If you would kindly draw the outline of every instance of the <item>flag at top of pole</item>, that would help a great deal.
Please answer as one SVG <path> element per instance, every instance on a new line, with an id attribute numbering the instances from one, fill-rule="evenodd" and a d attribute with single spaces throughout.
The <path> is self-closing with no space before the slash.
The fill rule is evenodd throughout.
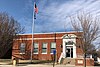
<path id="1" fill-rule="evenodd" d="M 34 19 L 36 19 L 36 15 L 38 12 L 38 8 L 35 2 L 34 3 Z"/>
<path id="2" fill-rule="evenodd" d="M 36 15 L 38 12 L 38 8 L 35 2 L 34 1 L 34 5 L 33 8 L 34 6 L 33 10 L 34 9 L 33 13 L 33 17 L 32 30 L 32 39 L 31 50 L 31 54 L 30 59 L 32 64 L 32 58 L 33 60 L 32 56 L 33 58 L 33 50 L 34 38 L 34 33 L 35 23 L 34 19 L 36 19 Z"/>

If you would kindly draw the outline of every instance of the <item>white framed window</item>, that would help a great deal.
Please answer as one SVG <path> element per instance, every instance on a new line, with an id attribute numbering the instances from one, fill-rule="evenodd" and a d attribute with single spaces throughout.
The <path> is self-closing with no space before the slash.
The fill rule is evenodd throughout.
<path id="1" fill-rule="evenodd" d="M 53 54 L 53 51 L 56 50 L 56 42 L 51 42 L 50 49 L 50 53 Z"/>
<path id="2" fill-rule="evenodd" d="M 47 54 L 47 43 L 42 43 L 42 54 Z"/>
<path id="3" fill-rule="evenodd" d="M 33 48 L 33 52 L 34 54 L 38 54 L 38 48 L 39 44 L 38 43 L 34 43 Z"/>
<path id="4" fill-rule="evenodd" d="M 21 43 L 20 46 L 20 54 L 25 54 L 25 43 Z"/>

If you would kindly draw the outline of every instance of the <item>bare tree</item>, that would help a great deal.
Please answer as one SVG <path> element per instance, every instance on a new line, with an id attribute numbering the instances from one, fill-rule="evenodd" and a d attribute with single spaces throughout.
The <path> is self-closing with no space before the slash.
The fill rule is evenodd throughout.
<path id="1" fill-rule="evenodd" d="M 99 45 L 96 51 L 97 57 L 99 57 L 100 59 L 100 42 Z"/>
<path id="2" fill-rule="evenodd" d="M 30 46 L 31 42 L 30 44 L 29 40 L 27 40 L 28 36 L 27 35 L 21 36 L 23 35 L 17 35 L 17 39 L 14 39 L 14 41 L 12 49 L 13 49 L 12 52 L 12 59 L 16 58 L 19 59 L 29 59 L 30 57 L 31 52 L 30 51 Z M 21 46 L 21 45 L 23 42 L 25 46 L 26 47 L 22 49 Z M 16 45 L 17 43 L 18 45 L 17 46 L 19 47 L 16 47 Z M 20 53 L 22 54 L 17 54 Z M 26 58 L 26 56 L 27 56 L 27 57 Z"/>
<path id="3" fill-rule="evenodd" d="M 75 17 L 70 17 L 73 29 L 75 30 L 73 31 L 80 32 L 81 30 L 82 34 L 77 36 L 80 36 L 78 37 L 80 41 L 81 42 L 77 45 L 80 45 L 80 49 L 81 48 L 84 55 L 84 59 L 85 63 L 84 62 L 84 67 L 86 67 L 86 55 L 92 48 L 90 47 L 93 47 L 93 41 L 95 41 L 99 36 L 99 24 L 98 23 L 99 21 L 97 17 L 93 17 L 91 14 L 87 14 L 83 12 L 84 13 L 77 14 L 77 16 Z"/>
<path id="4" fill-rule="evenodd" d="M 13 38 L 17 37 L 16 36 L 16 34 L 21 33 L 23 30 L 20 25 L 15 19 L 14 21 L 14 18 L 7 15 L 7 13 L 0 13 L 0 58 L 2 58 L 6 53 L 9 49 L 11 49 L 13 42 Z"/>

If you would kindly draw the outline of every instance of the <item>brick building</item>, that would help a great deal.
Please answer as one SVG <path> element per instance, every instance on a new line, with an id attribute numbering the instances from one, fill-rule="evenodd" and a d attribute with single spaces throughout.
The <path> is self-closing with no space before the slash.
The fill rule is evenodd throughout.
<path id="1" fill-rule="evenodd" d="M 77 33 L 75 32 L 58 32 L 60 33 L 56 32 L 58 33 L 40 33 L 34 34 L 34 42 L 33 40 L 34 44 L 32 49 L 33 51 L 32 57 L 33 59 L 42 60 L 53 60 L 53 51 L 56 50 L 56 58 L 59 62 L 61 59 L 61 58 L 65 58 L 66 59 L 62 61 L 66 61 L 62 63 L 65 64 L 66 64 L 70 62 L 70 64 L 78 65 L 82 65 L 84 64 L 83 60 L 83 56 L 82 49 L 78 46 L 80 45 L 76 45 L 79 43 L 78 34 L 82 34 L 82 32 Z M 17 35 L 19 36 L 15 39 L 14 40 L 12 51 L 12 58 L 15 58 L 16 57 L 20 59 L 30 59 L 31 55 L 31 51 L 32 39 L 32 35 L 30 34 L 19 34 L 21 35 Z M 88 61 L 87 65 L 93 65 L 93 61 L 92 59 L 92 64 L 89 63 L 90 59 L 87 59 L 87 63 Z"/>

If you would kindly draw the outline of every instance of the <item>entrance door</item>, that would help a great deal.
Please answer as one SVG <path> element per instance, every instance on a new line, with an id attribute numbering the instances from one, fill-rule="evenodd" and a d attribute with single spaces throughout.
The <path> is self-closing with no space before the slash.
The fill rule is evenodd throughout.
<path id="1" fill-rule="evenodd" d="M 66 57 L 69 58 L 73 58 L 73 48 L 71 47 L 66 47 Z"/>

